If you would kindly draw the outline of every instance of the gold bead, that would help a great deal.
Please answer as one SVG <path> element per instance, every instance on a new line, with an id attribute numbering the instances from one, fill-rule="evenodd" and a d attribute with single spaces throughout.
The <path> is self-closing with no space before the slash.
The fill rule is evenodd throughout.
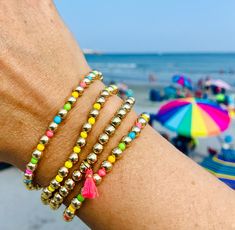
<path id="1" fill-rule="evenodd" d="M 77 163 L 79 158 L 78 154 L 77 153 L 73 153 L 69 156 L 69 160 L 73 163 Z"/>
<path id="2" fill-rule="evenodd" d="M 77 99 L 74 97 L 72 96 L 68 99 L 68 103 L 72 104 L 71 105 L 75 104 L 75 103 Z"/>
<path id="3" fill-rule="evenodd" d="M 68 168 L 67 168 L 63 166 L 63 167 L 60 168 L 58 172 L 59 176 L 63 177 L 63 178 L 67 176 L 69 172 Z"/>
<path id="4" fill-rule="evenodd" d="M 137 119 L 137 122 L 141 123 L 141 124 L 143 127 L 146 126 L 147 122 L 144 118 L 141 117 Z"/>
<path id="5" fill-rule="evenodd" d="M 119 148 L 115 148 L 112 150 L 112 154 L 118 159 L 122 156 L 122 150 Z"/>
<path id="6" fill-rule="evenodd" d="M 121 109 L 115 114 L 121 119 L 123 119 L 127 114 L 126 110 L 125 109 Z"/>
<path id="7" fill-rule="evenodd" d="M 122 138 L 122 143 L 123 141 L 125 145 L 128 146 L 129 146 L 132 141 L 132 139 L 128 136 L 126 136 Z"/>
<path id="8" fill-rule="evenodd" d="M 108 92 L 112 95 L 114 95 L 118 93 L 118 87 L 115 85 L 111 85 L 106 88 Z"/>
<path id="9" fill-rule="evenodd" d="M 68 190 L 72 190 L 74 188 L 75 184 L 75 182 L 71 179 L 70 178 L 65 181 L 65 185 L 64 185 Z"/>
<path id="10" fill-rule="evenodd" d="M 63 109 L 62 109 L 58 112 L 58 116 L 60 116 L 63 120 L 65 118 L 68 112 L 67 110 Z"/>
<path id="11" fill-rule="evenodd" d="M 42 155 L 42 152 L 38 150 L 35 150 L 32 154 L 33 157 L 37 159 L 40 159 Z"/>
<path id="12" fill-rule="evenodd" d="M 31 174 L 29 174 L 25 173 L 24 175 L 24 179 L 28 180 L 32 180 L 33 179 L 33 175 Z"/>
<path id="13" fill-rule="evenodd" d="M 48 205 L 49 203 L 49 199 L 46 199 L 41 196 L 41 201 L 44 205 Z"/>
<path id="14" fill-rule="evenodd" d="M 135 126 L 130 130 L 133 131 L 136 135 L 137 136 L 140 134 L 141 130 L 139 127 Z"/>
<path id="15" fill-rule="evenodd" d="M 110 94 L 107 90 L 106 90 L 102 90 L 101 94 L 100 95 L 105 98 L 106 98 L 111 95 Z"/>
<path id="16" fill-rule="evenodd" d="M 96 102 L 100 104 L 102 107 L 104 105 L 106 100 L 105 99 L 104 97 L 100 96 L 97 100 Z"/>
<path id="17" fill-rule="evenodd" d="M 55 179 L 53 179 L 50 184 L 51 187 L 55 189 L 58 189 L 60 187 L 60 183 Z"/>
<path id="18" fill-rule="evenodd" d="M 63 201 L 63 197 L 57 192 L 56 192 L 53 198 L 57 204 L 61 204 Z"/>
<path id="19" fill-rule="evenodd" d="M 108 125 L 105 129 L 105 133 L 110 136 L 112 136 L 113 135 L 115 131 L 115 127 L 111 125 Z"/>
<path id="20" fill-rule="evenodd" d="M 98 79 L 100 79 L 102 82 L 103 78 L 103 74 L 101 72 L 97 71 L 97 75 L 96 75 Z"/>
<path id="21" fill-rule="evenodd" d="M 105 133 L 104 133 L 100 135 L 99 138 L 99 143 L 103 145 L 107 143 L 109 139 L 109 136 Z"/>
<path id="22" fill-rule="evenodd" d="M 112 163 L 110 163 L 110 162 L 105 160 L 105 161 L 102 162 L 101 167 L 105 169 L 106 172 L 110 172 L 112 169 Z"/>
<path id="23" fill-rule="evenodd" d="M 90 169 L 91 168 L 90 164 L 86 161 L 83 161 L 80 166 L 80 171 L 81 173 L 85 173 L 87 169 Z"/>
<path id="24" fill-rule="evenodd" d="M 83 202 L 80 202 L 77 198 L 73 198 L 71 202 L 71 203 L 75 209 L 79 209 L 81 207 L 82 203 Z"/>
<path id="25" fill-rule="evenodd" d="M 74 90 L 76 91 L 80 94 L 78 95 L 82 95 L 84 91 L 84 88 L 80 86 L 79 86 Z"/>
<path id="26" fill-rule="evenodd" d="M 69 193 L 68 189 L 64 186 L 63 186 L 59 189 L 59 193 L 62 197 L 66 197 Z"/>
<path id="27" fill-rule="evenodd" d="M 127 110 L 125 111 L 130 111 L 132 107 L 129 103 L 125 103 L 122 107 L 122 109 Z"/>
<path id="28" fill-rule="evenodd" d="M 37 164 L 32 164 L 34 163 L 29 162 L 26 167 L 28 170 L 32 171 L 32 172 L 36 170 L 37 166 Z"/>
<path id="29" fill-rule="evenodd" d="M 94 117 L 95 118 L 99 115 L 99 111 L 95 109 L 94 109 L 90 111 L 89 117 Z"/>
<path id="30" fill-rule="evenodd" d="M 87 132 L 87 133 L 91 131 L 92 125 L 88 123 L 86 123 L 84 124 L 82 130 L 83 128 L 83 131 Z"/>
<path id="31" fill-rule="evenodd" d="M 90 153 L 87 157 L 87 161 L 89 164 L 93 164 L 97 162 L 97 155 L 94 153 Z"/>
<path id="32" fill-rule="evenodd" d="M 102 179 L 98 174 L 94 174 L 93 177 L 94 180 L 97 186 L 98 185 L 101 183 Z"/>
<path id="33" fill-rule="evenodd" d="M 47 198 L 47 199 L 51 197 L 52 196 L 52 192 L 48 190 L 47 186 L 46 188 L 44 188 L 41 195 L 43 198 Z"/>
<path id="34" fill-rule="evenodd" d="M 57 210 L 59 207 L 59 206 L 54 199 L 51 199 L 49 203 L 50 208 L 53 210 Z"/>
<path id="35" fill-rule="evenodd" d="M 121 119 L 117 116 L 113 118 L 111 122 L 111 123 L 116 129 L 121 123 Z"/>
<path id="36" fill-rule="evenodd" d="M 67 213 L 65 214 L 71 218 L 75 217 L 74 216 L 74 214 L 75 213 L 71 212 L 67 207 L 64 212 Z"/>
<path id="37" fill-rule="evenodd" d="M 148 123 L 150 119 L 150 115 L 147 113 L 143 113 L 142 112 L 141 117 L 145 119 L 147 123 Z"/>
<path id="38" fill-rule="evenodd" d="M 86 85 L 90 85 L 91 84 L 91 80 L 87 78 L 84 78 L 83 81 L 84 83 L 85 81 Z"/>
<path id="39" fill-rule="evenodd" d="M 40 139 L 40 143 L 44 145 L 48 144 L 49 140 L 49 138 L 45 135 L 43 135 Z"/>
<path id="40" fill-rule="evenodd" d="M 93 152 L 96 154 L 100 154 L 103 150 L 103 145 L 99 143 L 96 143 L 93 147 Z"/>
<path id="41" fill-rule="evenodd" d="M 135 98 L 133 97 L 129 97 L 126 101 L 126 103 L 128 103 L 133 106 L 135 103 Z"/>
<path id="42" fill-rule="evenodd" d="M 86 140 L 84 138 L 80 137 L 79 137 L 77 141 L 77 145 L 81 147 L 84 147 L 86 144 Z"/>
<path id="43" fill-rule="evenodd" d="M 82 174 L 79 170 L 75 170 L 72 175 L 73 180 L 78 182 L 79 181 L 82 179 Z"/>
<path id="44" fill-rule="evenodd" d="M 52 131 L 54 131 L 58 128 L 58 124 L 54 123 L 56 122 L 51 122 L 49 125 L 48 129 Z"/>

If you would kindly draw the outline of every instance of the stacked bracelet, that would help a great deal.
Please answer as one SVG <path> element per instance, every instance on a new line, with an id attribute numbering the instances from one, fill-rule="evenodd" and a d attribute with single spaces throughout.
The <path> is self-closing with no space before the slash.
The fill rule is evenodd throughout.
<path id="1" fill-rule="evenodd" d="M 27 164 L 26 169 L 24 175 L 24 183 L 26 186 L 26 188 L 30 190 L 38 189 L 41 187 L 37 184 L 34 184 L 33 180 L 34 176 L 34 173 L 41 158 L 46 145 L 48 144 L 50 139 L 53 137 L 58 126 L 65 118 L 67 114 L 71 109 L 79 97 L 82 96 L 84 89 L 88 87 L 94 80 L 103 80 L 103 74 L 97 71 L 91 71 L 88 75 L 84 77 L 84 78 L 75 89 L 72 93 L 71 96 L 64 105 L 62 109 L 60 109 L 56 116 L 53 118 L 53 122 L 50 123 L 45 133 L 40 139 L 38 144 L 35 150 L 33 151 L 31 161 Z"/>
<path id="2" fill-rule="evenodd" d="M 83 174 L 86 174 L 86 177 L 93 173 L 91 169 L 93 165 L 97 162 L 98 158 L 98 155 L 103 151 L 104 147 L 108 142 L 109 141 L 111 136 L 115 134 L 116 130 L 121 123 L 122 119 L 126 116 L 133 106 L 135 102 L 135 98 L 131 97 L 127 99 L 126 99 L 122 105 L 118 110 L 111 120 L 110 124 L 105 128 L 102 134 L 100 134 L 97 142 L 93 147 L 93 152 L 89 153 L 86 158 L 86 160 L 83 160 L 80 165 L 78 169 L 79 170 L 74 170 L 72 176 L 73 177 L 66 180 L 63 187 L 60 188 L 59 192 L 56 192 L 53 197 L 50 201 L 50 205 L 52 209 L 58 209 L 62 203 L 65 197 L 73 190 L 75 183 L 81 181 Z M 96 194 L 95 192 L 91 194 L 87 194 L 92 198 L 95 198 Z M 62 180 L 62 178 L 58 179 Z M 67 186 L 70 185 L 72 186 Z"/>
<path id="3" fill-rule="evenodd" d="M 101 92 L 99 96 L 93 105 L 93 107 L 89 114 L 88 121 L 84 124 L 81 132 L 75 146 L 73 147 L 73 151 L 69 158 L 65 163 L 64 166 L 59 169 L 57 174 L 55 178 L 51 181 L 49 186 L 43 189 L 41 196 L 41 199 L 44 205 L 49 203 L 52 209 L 56 209 L 60 206 L 57 201 L 60 197 L 60 202 L 64 195 L 68 194 L 70 190 L 72 190 L 75 185 L 74 181 L 70 179 L 66 180 L 63 186 L 61 188 L 61 184 L 66 176 L 68 175 L 71 168 L 78 162 L 79 158 L 79 154 L 81 154 L 81 151 L 86 144 L 86 140 L 88 135 L 91 131 L 93 126 L 98 118 L 100 111 L 104 105 L 106 101 L 109 96 L 117 94 L 118 90 L 115 85 L 110 85 L 112 86 L 107 87 L 103 90 Z M 55 199 L 49 199 L 58 188 L 59 192 L 56 195 Z"/>
<path id="4" fill-rule="evenodd" d="M 142 113 L 138 118 L 135 124 L 127 135 L 123 137 L 117 147 L 113 149 L 111 153 L 107 158 L 108 159 L 102 162 L 99 170 L 94 175 L 91 173 L 86 174 L 86 180 L 79 194 L 74 198 L 72 200 L 70 204 L 65 210 L 63 216 L 64 220 L 68 222 L 72 220 L 75 215 L 76 211 L 79 209 L 86 198 L 93 198 L 90 193 L 91 193 L 91 190 L 96 190 L 96 186 L 93 184 L 97 185 L 101 183 L 102 179 L 106 174 L 107 173 L 111 171 L 114 163 L 120 158 L 125 150 L 131 143 L 140 133 L 143 128 L 145 127 L 149 120 L 149 115 L 145 113 Z"/>

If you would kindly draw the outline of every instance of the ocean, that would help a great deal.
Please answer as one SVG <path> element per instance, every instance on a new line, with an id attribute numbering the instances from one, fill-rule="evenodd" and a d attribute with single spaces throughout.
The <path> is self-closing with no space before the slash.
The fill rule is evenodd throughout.
<path id="1" fill-rule="evenodd" d="M 106 82 L 112 81 L 135 84 L 141 84 L 149 82 L 149 74 L 153 75 L 157 83 L 163 85 L 169 84 L 173 75 L 176 74 L 184 74 L 192 79 L 192 81 L 196 83 L 202 77 L 220 78 L 235 86 L 235 53 L 176 53 L 172 54 L 168 53 L 169 54 L 116 54 L 86 55 L 87 60 L 92 68 L 102 71 L 105 76 Z"/>

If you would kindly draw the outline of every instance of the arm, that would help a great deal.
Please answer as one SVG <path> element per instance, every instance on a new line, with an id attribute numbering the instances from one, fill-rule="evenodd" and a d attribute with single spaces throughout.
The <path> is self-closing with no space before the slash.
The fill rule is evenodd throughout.
<path id="1" fill-rule="evenodd" d="M 0 40 L 1 44 L 0 59 L 0 128 L 0 159 L 13 164 L 23 170 L 30 157 L 33 148 L 58 109 L 63 105 L 65 99 L 82 76 L 90 70 L 79 48 L 59 17 L 50 0 L 12 1 L 0 1 Z M 86 202 L 79 212 L 79 216 L 91 227 L 97 229 L 151 229 L 233 229 L 235 225 L 235 201 L 234 192 L 209 174 L 199 166 L 181 154 L 172 146 L 162 138 L 152 129 L 152 128 L 147 127 L 140 136 L 126 152 L 125 156 L 115 165 L 113 170 L 99 187 L 100 195 L 98 199 Z M 79 131 L 95 98 L 103 87 L 102 83 L 95 83 L 87 91 L 70 114 L 68 118 L 48 147 L 38 168 L 37 181 L 43 185 L 47 185 L 58 169 L 67 158 L 76 139 Z M 117 97 L 112 97 L 105 106 L 105 110 L 94 128 L 84 155 L 86 155 L 95 142 L 98 135 L 118 108 L 121 102 Z M 103 153 L 101 159 L 105 158 L 110 150 L 127 131 L 131 126 L 137 115 L 133 111 L 124 121 L 117 133 Z"/>

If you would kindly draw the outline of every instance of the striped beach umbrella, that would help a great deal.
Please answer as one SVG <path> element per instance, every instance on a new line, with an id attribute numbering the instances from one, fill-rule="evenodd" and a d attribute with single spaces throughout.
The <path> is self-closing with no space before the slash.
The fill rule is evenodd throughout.
<path id="1" fill-rule="evenodd" d="M 175 83 L 178 83 L 176 84 L 183 86 L 181 87 L 186 87 L 190 89 L 192 89 L 192 83 L 191 79 L 183 75 L 175 75 L 172 77 L 172 81 Z"/>
<path id="2" fill-rule="evenodd" d="M 230 117 L 227 111 L 222 108 L 216 103 L 205 99 L 191 98 L 183 98 L 170 101 L 162 106 L 156 116 L 157 121 L 159 121 L 162 125 L 171 130 L 174 131 L 183 136 L 190 137 L 204 137 L 208 136 L 217 135 L 222 132 L 226 130 L 229 126 L 230 122 Z"/>
<path id="3" fill-rule="evenodd" d="M 203 160 L 201 164 L 203 167 L 218 178 L 232 188 L 235 189 L 235 150 L 231 149 L 222 149 L 220 154 L 218 156 L 208 157 Z"/>

